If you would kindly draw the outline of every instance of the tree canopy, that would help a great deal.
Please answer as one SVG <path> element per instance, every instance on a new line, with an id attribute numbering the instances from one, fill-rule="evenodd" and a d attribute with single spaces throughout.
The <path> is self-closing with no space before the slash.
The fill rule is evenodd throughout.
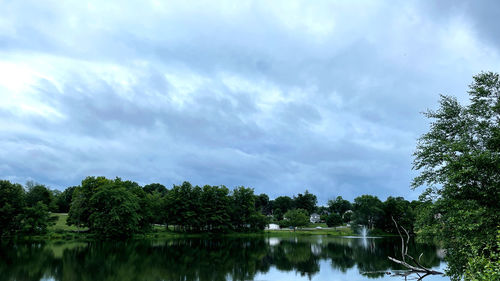
<path id="1" fill-rule="evenodd" d="M 464 106 L 459 103 L 455 97 L 441 96 L 439 109 L 426 111 L 425 116 L 432 120 L 429 131 L 419 138 L 414 156 L 414 168 L 421 173 L 413 180 L 412 187 L 427 186 L 420 199 L 436 204 L 428 204 L 430 208 L 421 214 L 427 216 L 418 218 L 419 224 L 416 229 L 422 237 L 427 236 L 440 237 L 447 249 L 447 257 L 449 264 L 449 273 L 456 279 L 463 274 L 473 249 L 477 249 L 480 255 L 489 256 L 492 249 L 498 251 L 496 240 L 496 233 L 499 228 L 500 196 L 500 83 L 499 74 L 488 72 L 474 76 L 469 92 L 470 104 Z"/>

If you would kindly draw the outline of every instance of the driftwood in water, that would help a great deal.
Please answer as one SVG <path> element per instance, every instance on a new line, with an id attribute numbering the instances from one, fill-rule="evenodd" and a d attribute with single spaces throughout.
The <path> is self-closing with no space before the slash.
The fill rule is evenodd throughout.
<path id="1" fill-rule="evenodd" d="M 408 250 L 408 245 L 410 237 L 408 232 L 403 226 L 399 226 L 394 218 L 391 215 L 391 218 L 395 225 L 399 235 L 401 239 L 401 252 L 402 260 L 397 259 L 389 256 L 388 259 L 405 267 L 409 270 L 408 274 L 415 273 L 424 273 L 425 275 L 418 279 L 420 280 L 424 277 L 428 275 L 432 275 L 443 274 L 442 272 L 432 270 L 421 265 L 420 262 L 420 258 L 422 257 L 423 253 L 419 256 L 418 260 L 407 254 Z M 412 265 L 405 261 L 407 257 L 415 264 Z M 401 232 L 400 228 L 405 232 L 406 236 L 406 242 Z"/>

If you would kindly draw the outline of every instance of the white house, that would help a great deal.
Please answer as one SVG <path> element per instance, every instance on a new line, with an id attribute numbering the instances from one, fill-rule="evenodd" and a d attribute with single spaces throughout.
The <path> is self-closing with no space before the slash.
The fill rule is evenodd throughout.
<path id="1" fill-rule="evenodd" d="M 320 220 L 320 215 L 316 213 L 314 213 L 310 215 L 310 222 L 313 223 L 318 223 Z"/>
<path id="2" fill-rule="evenodd" d="M 280 228 L 278 224 L 276 224 L 270 223 L 272 224 L 268 224 L 268 227 L 267 225 L 266 230 L 279 230 Z"/>

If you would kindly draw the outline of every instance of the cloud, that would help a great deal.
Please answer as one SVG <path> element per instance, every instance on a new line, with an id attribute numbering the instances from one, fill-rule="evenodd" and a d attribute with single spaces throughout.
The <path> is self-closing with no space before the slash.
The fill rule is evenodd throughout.
<path id="1" fill-rule="evenodd" d="M 33 179 L 60 189 L 77 184 L 87 175 L 118 176 L 144 184 L 158 182 L 169 185 L 188 180 L 195 184 L 223 184 L 230 187 L 245 185 L 274 197 L 282 194 L 293 195 L 308 189 L 318 195 L 321 204 L 339 194 L 350 199 L 362 194 L 374 194 L 384 198 L 391 195 L 415 198 L 418 193 L 409 189 L 409 183 L 415 172 L 411 171 L 411 157 L 417 137 L 427 129 L 427 121 L 418 113 L 436 105 L 439 93 L 453 94 L 466 101 L 466 87 L 474 74 L 482 70 L 495 70 L 499 67 L 498 45 L 485 25 L 495 19 L 480 20 L 485 9 L 479 7 L 469 14 L 461 3 L 443 14 L 441 6 L 411 1 L 398 6 L 388 2 L 364 2 L 250 1 L 194 2 L 129 1 L 125 3 L 77 2 L 33 2 L 29 3 L 7 2 L 0 4 L 0 135 L 0 177 L 22 182 Z"/>

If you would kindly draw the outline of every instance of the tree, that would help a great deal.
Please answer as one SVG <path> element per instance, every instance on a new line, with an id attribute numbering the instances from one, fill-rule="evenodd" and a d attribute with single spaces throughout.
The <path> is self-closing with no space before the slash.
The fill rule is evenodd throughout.
<path id="1" fill-rule="evenodd" d="M 32 181 L 28 181 L 26 184 L 27 191 L 26 194 L 26 202 L 28 206 L 34 207 L 39 202 L 41 202 L 50 208 L 51 210 L 56 211 L 57 207 L 53 194 L 49 188 L 44 185 L 36 183 Z"/>
<path id="2" fill-rule="evenodd" d="M 51 223 L 50 218 L 50 213 L 47 206 L 41 201 L 37 201 L 34 206 L 29 206 L 25 207 L 21 216 L 20 227 L 21 225 L 21 232 L 24 234 L 45 234 L 50 223 Z"/>
<path id="3" fill-rule="evenodd" d="M 284 220 L 282 224 L 280 225 L 284 226 L 301 227 L 305 226 L 309 224 L 309 215 L 308 215 L 306 210 L 302 209 L 294 209 L 286 212 L 284 216 Z"/>
<path id="4" fill-rule="evenodd" d="M 333 227 L 338 226 L 342 224 L 342 217 L 337 213 L 332 213 L 326 217 L 326 223 L 328 227 Z"/>
<path id="5" fill-rule="evenodd" d="M 256 212 L 255 207 L 255 198 L 253 189 L 249 188 L 246 188 L 242 186 L 234 189 L 232 193 L 232 198 L 231 215 L 232 226 L 237 230 L 242 230 L 246 228 L 246 226 L 250 224 L 250 217 Z"/>
<path id="6" fill-rule="evenodd" d="M 72 186 L 67 188 L 62 192 L 56 196 L 55 195 L 55 200 L 57 207 L 57 211 L 61 213 L 68 213 L 69 211 L 73 195 L 73 193 L 76 188 L 76 186 Z"/>
<path id="7" fill-rule="evenodd" d="M 352 205 L 349 201 L 342 198 L 342 196 L 338 196 L 335 200 L 329 200 L 328 203 L 328 208 L 330 212 L 334 212 L 340 214 L 338 215 L 342 215 L 347 211 L 352 209 Z"/>
<path id="8" fill-rule="evenodd" d="M 383 215 L 382 203 L 376 196 L 368 195 L 363 195 L 354 199 L 354 220 L 357 224 L 361 224 L 366 226 L 371 229 L 373 229 L 377 222 Z"/>
<path id="9" fill-rule="evenodd" d="M 11 235 L 16 233 L 20 228 L 20 221 L 24 206 L 25 206 L 24 197 L 24 192 L 23 187 L 19 184 L 14 184 L 9 181 L 5 180 L 0 180 L 0 237 L 6 235 Z"/>
<path id="10" fill-rule="evenodd" d="M 313 213 L 314 212 L 316 208 L 317 198 L 314 194 L 309 193 L 307 189 L 304 194 L 300 194 L 300 192 L 294 199 L 294 207 L 298 209 L 303 209 L 307 211 L 309 215 Z"/>
<path id="11" fill-rule="evenodd" d="M 90 201 L 91 197 L 96 193 L 98 188 L 101 186 L 107 185 L 112 183 L 112 180 L 107 179 L 104 177 L 88 177 L 81 181 L 81 185 L 76 188 L 73 194 L 70 208 L 67 221 L 67 225 L 74 225 L 78 227 L 89 227 L 89 219 L 91 214 Z"/>
<path id="12" fill-rule="evenodd" d="M 383 202 L 382 206 L 383 214 L 377 222 L 376 227 L 386 232 L 397 234 L 397 231 L 394 224 L 393 219 L 397 221 L 398 224 L 409 232 L 413 232 L 413 230 L 415 219 L 415 213 L 412 207 L 410 202 L 406 200 L 402 197 L 393 197 L 389 196 L 385 202 Z"/>
<path id="13" fill-rule="evenodd" d="M 167 188 L 163 185 L 159 183 L 153 183 L 144 186 L 143 189 L 146 193 L 153 194 L 151 193 L 157 192 L 161 194 L 161 196 L 165 196 L 168 191 Z"/>
<path id="14" fill-rule="evenodd" d="M 294 200 L 291 198 L 287 196 L 279 196 L 274 200 L 272 204 L 273 208 L 273 213 L 274 215 L 278 209 L 280 211 L 277 213 L 282 215 L 284 214 L 289 210 L 294 208 Z M 277 216 L 277 219 L 280 220 L 282 219 L 282 216 Z"/>
<path id="15" fill-rule="evenodd" d="M 426 111 L 425 116 L 433 120 L 429 131 L 419 138 L 414 156 L 413 168 L 421 172 L 412 182 L 412 187 L 427 186 L 420 198 L 432 208 L 418 215 L 428 216 L 417 220 L 426 224 L 417 224 L 417 231 L 420 236 L 431 235 L 439 237 L 447 250 L 448 272 L 456 280 L 467 271 L 469 256 L 465 254 L 477 250 L 479 255 L 489 257 L 492 250 L 499 251 L 496 241 L 496 232 L 500 225 L 498 218 L 500 197 L 500 82 L 498 74 L 489 72 L 474 76 L 469 92 L 470 104 L 463 107 L 455 98 L 448 96 L 441 96 L 439 109 L 435 111 Z"/>
<path id="16" fill-rule="evenodd" d="M 271 208 L 270 201 L 268 195 L 263 193 L 255 197 L 255 206 L 256 210 L 261 212 L 263 214 L 267 215 L 271 213 Z"/>
<path id="17" fill-rule="evenodd" d="M 89 202 L 92 211 L 89 220 L 89 226 L 92 232 L 105 236 L 112 237 L 120 237 L 129 236 L 140 231 L 139 224 L 140 226 L 139 203 L 139 198 L 129 190 L 119 183 L 116 182 L 101 186 L 95 194 L 91 198 Z"/>

